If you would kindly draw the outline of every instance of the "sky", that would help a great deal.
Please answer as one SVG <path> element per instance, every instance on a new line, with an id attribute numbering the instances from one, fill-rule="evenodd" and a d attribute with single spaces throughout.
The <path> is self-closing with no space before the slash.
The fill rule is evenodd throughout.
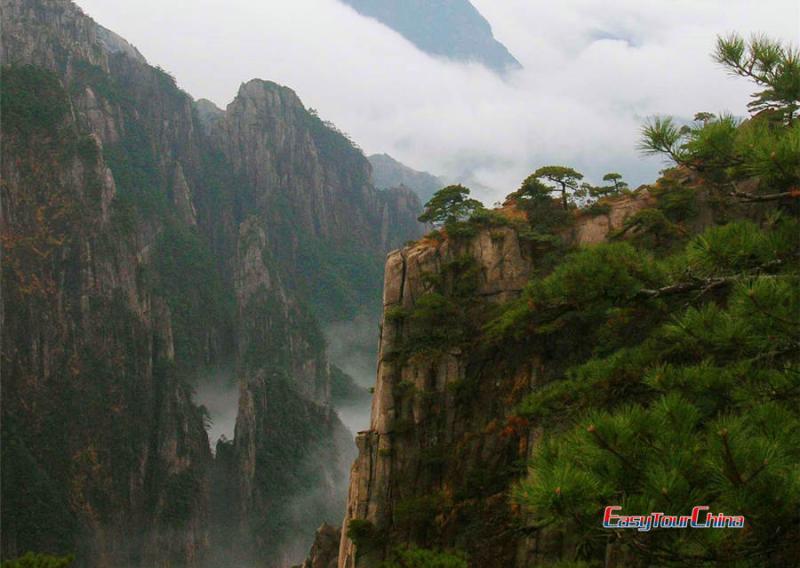
<path id="1" fill-rule="evenodd" d="M 575 167 L 595 183 L 608 171 L 619 171 L 633 187 L 652 181 L 666 164 L 658 158 L 645 158 L 636 151 L 640 125 L 649 116 L 666 113 L 688 121 L 697 111 L 727 111 L 744 117 L 752 86 L 744 79 L 728 76 L 710 57 L 717 35 L 736 31 L 746 35 L 760 32 L 795 44 L 800 33 L 800 3 L 795 0 L 568 0 L 472 0 L 490 22 L 497 37 L 525 67 L 503 79 L 477 64 L 457 63 L 428 56 L 393 31 L 333 0 L 140 0 L 136 2 L 76 0 L 88 15 L 134 44 L 150 62 L 174 74 L 180 87 L 196 98 L 208 98 L 223 108 L 233 99 L 241 83 L 256 77 L 293 87 L 303 101 L 352 137 L 367 154 L 387 152 L 410 167 L 473 185 L 473 193 L 490 205 L 515 189 L 528 174 L 541 165 L 560 164 Z"/>

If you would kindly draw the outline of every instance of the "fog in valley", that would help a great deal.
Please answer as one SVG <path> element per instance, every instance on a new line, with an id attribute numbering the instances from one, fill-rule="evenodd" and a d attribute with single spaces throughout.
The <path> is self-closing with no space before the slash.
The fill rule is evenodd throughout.
<path id="1" fill-rule="evenodd" d="M 222 367 L 204 374 L 196 384 L 194 400 L 197 404 L 205 407 L 208 412 L 210 423 L 208 430 L 209 441 L 213 452 L 215 451 L 216 443 L 222 435 L 229 440 L 233 439 L 238 408 L 239 392 L 239 386 L 234 376 L 233 369 L 229 367 Z"/>
<path id="2" fill-rule="evenodd" d="M 351 432 L 355 433 L 368 428 L 370 419 L 369 389 L 374 387 L 376 378 L 379 335 L 379 317 L 377 313 L 365 312 L 357 315 L 352 321 L 337 322 L 329 324 L 323 329 L 328 349 L 328 355 L 331 362 L 351 377 L 354 383 L 364 391 L 362 395 L 348 401 L 335 401 L 336 410 L 343 422 Z"/>

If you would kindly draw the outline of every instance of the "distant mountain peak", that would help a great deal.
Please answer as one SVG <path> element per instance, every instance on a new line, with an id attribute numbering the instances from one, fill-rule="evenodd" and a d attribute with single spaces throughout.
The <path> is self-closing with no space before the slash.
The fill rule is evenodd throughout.
<path id="1" fill-rule="evenodd" d="M 375 19 L 399 33 L 421 50 L 429 54 L 459 61 L 471 61 L 480 63 L 497 72 L 502 73 L 510 69 L 521 68 L 520 64 L 502 43 L 494 38 L 490 24 L 468 0 L 339 0 L 365 16 Z"/>
<path id="2" fill-rule="evenodd" d="M 372 181 L 377 189 L 388 189 L 400 187 L 405 187 L 414 191 L 419 197 L 423 204 L 431 198 L 433 194 L 445 185 L 441 179 L 427 172 L 415 170 L 396 160 L 387 153 L 370 155 L 368 159 L 372 167 Z"/>
<path id="3" fill-rule="evenodd" d="M 110 54 L 119 53 L 123 53 L 142 64 L 146 64 L 147 62 L 143 55 L 138 50 L 138 49 L 116 33 L 96 23 L 96 35 L 98 43 Z"/>

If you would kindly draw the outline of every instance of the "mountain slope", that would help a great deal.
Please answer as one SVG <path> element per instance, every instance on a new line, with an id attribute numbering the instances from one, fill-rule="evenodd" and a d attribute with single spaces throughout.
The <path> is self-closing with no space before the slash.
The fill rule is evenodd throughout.
<path id="1" fill-rule="evenodd" d="M 415 170 L 399 162 L 387 154 L 373 154 L 368 158 L 372 167 L 372 181 L 377 188 L 385 189 L 403 186 L 413 190 L 419 197 L 422 203 L 427 203 L 434 193 L 446 185 L 440 178 L 428 173 Z"/>
<path id="2" fill-rule="evenodd" d="M 800 424 L 797 401 L 798 321 L 790 316 L 799 306 L 797 194 L 783 193 L 781 203 L 726 200 L 703 178 L 679 169 L 629 195 L 606 198 L 599 207 L 573 212 L 546 240 L 541 232 L 542 204 L 511 197 L 502 208 L 450 226 L 389 255 L 386 266 L 380 351 L 370 427 L 356 437 L 360 455 L 353 466 L 338 563 L 340 568 L 404 565 L 400 557 L 407 549 L 439 558 L 437 565 L 499 568 L 579 564 L 612 568 L 695 563 L 700 549 L 711 564 L 735 562 L 750 553 L 749 566 L 788 566 L 797 555 L 797 494 L 792 476 L 800 460 L 794 425 Z M 750 530 L 698 531 L 690 543 L 677 531 L 610 531 L 602 526 L 604 506 L 621 503 L 630 514 L 669 510 L 689 514 L 696 503 L 708 503 L 712 510 L 749 515 Z M 761 527 L 757 519 L 774 517 L 782 530 Z M 758 180 L 749 179 L 734 188 L 758 187 Z M 543 207 L 559 210 L 548 198 Z"/>
<path id="3" fill-rule="evenodd" d="M 363 15 L 377 20 L 399 33 L 424 52 L 454 60 L 478 62 L 499 73 L 520 67 L 519 62 L 511 55 L 506 47 L 495 39 L 489 23 L 468 0 L 341 0 Z"/>
<path id="4" fill-rule="evenodd" d="M 319 323 L 323 319 L 346 319 L 361 306 L 378 304 L 381 267 L 386 250 L 418 234 L 419 202 L 411 192 L 379 192 L 368 182 L 369 162 L 343 135 L 308 112 L 291 90 L 262 80 L 246 83 L 226 112 L 192 100 L 166 72 L 147 64 L 133 46 L 98 25 L 67 0 L 2 0 L 2 147 L 3 297 L 2 310 L 3 560 L 30 550 L 77 553 L 80 566 L 200 565 L 212 549 L 228 547 L 278 563 L 309 543 L 317 526 L 341 509 L 352 442 L 330 405 L 330 371 Z M 231 369 L 241 393 L 235 440 L 212 457 L 205 428 L 207 412 L 193 401 L 193 386 L 217 368 Z M 296 505 L 313 490 L 318 497 L 299 510 Z M 291 530 L 267 531 L 255 521 Z"/>

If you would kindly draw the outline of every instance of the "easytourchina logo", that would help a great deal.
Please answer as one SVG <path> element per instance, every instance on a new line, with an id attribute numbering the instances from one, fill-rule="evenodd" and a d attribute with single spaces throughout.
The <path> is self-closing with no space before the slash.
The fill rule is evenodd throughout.
<path id="1" fill-rule="evenodd" d="M 645 532 L 659 528 L 696 528 L 700 529 L 709 528 L 744 528 L 745 516 L 737 515 L 727 515 L 723 513 L 711 513 L 708 506 L 694 506 L 689 515 L 669 515 L 659 512 L 654 512 L 647 515 L 633 515 L 615 514 L 621 510 L 622 506 L 606 506 L 603 517 L 603 527 L 609 529 L 636 529 L 641 532 Z"/>

